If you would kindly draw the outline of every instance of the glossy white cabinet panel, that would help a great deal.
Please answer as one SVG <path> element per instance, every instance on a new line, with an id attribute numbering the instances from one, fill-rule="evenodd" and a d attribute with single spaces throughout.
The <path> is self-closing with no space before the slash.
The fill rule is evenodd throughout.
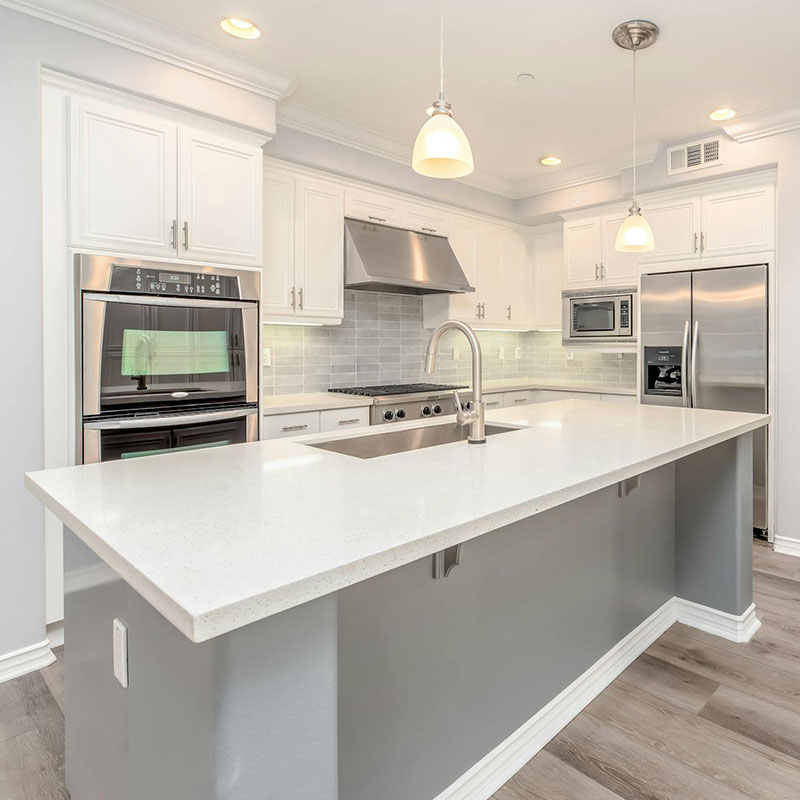
<path id="1" fill-rule="evenodd" d="M 600 284 L 600 264 L 602 260 L 602 230 L 600 217 L 565 223 L 564 230 L 564 288 L 580 288 L 593 287 Z"/>
<path id="2" fill-rule="evenodd" d="M 528 295 L 531 288 L 531 282 L 526 274 L 525 244 L 521 236 L 513 229 L 503 230 L 502 239 L 502 297 L 500 322 L 511 326 L 516 325 L 527 327 L 531 321 L 533 300 Z"/>
<path id="3" fill-rule="evenodd" d="M 503 228 L 494 225 L 482 224 L 479 229 L 478 261 L 477 270 L 477 286 L 480 302 L 484 303 L 481 322 L 502 324 L 507 322 L 503 291 Z"/>
<path id="4" fill-rule="evenodd" d="M 615 246 L 617 233 L 621 225 L 628 215 L 627 213 L 602 216 L 602 255 L 600 275 L 602 284 L 613 286 L 623 286 L 635 284 L 638 278 L 637 254 L 617 251 Z"/>
<path id="5" fill-rule="evenodd" d="M 275 415 L 262 417 L 261 426 L 261 440 L 291 437 L 320 432 L 320 411 Z"/>
<path id="6" fill-rule="evenodd" d="M 180 237 L 179 256 L 189 259 L 226 263 L 260 265 L 262 252 L 261 245 L 263 191 L 262 152 L 260 148 L 234 141 L 191 128 L 181 127 L 179 150 L 179 213 Z"/>
<path id="7" fill-rule="evenodd" d="M 175 245 L 173 227 L 177 214 L 177 125 L 140 112 L 84 99 L 70 99 L 70 159 L 69 176 L 70 198 L 70 242 L 74 247 L 112 249 L 151 255 L 175 256 Z"/>
<path id="8" fill-rule="evenodd" d="M 370 406 L 365 407 L 323 410 L 319 412 L 320 416 L 320 431 L 323 432 L 335 431 L 339 432 L 353 428 L 369 426 L 370 422 Z"/>
<path id="9" fill-rule="evenodd" d="M 699 253 L 700 215 L 700 198 L 688 198 L 686 199 L 651 203 L 644 199 L 643 204 L 643 211 L 653 231 L 656 248 L 650 252 L 638 254 L 639 264 L 644 264 L 663 261 L 681 260 L 695 258 Z"/>
<path id="10" fill-rule="evenodd" d="M 505 394 L 501 392 L 499 393 L 494 393 L 484 394 L 485 407 L 487 411 L 505 407 Z"/>
<path id="11" fill-rule="evenodd" d="M 513 407 L 519 405 L 524 405 L 537 402 L 539 401 L 539 392 L 536 390 L 522 390 L 524 391 L 508 392 L 504 393 L 504 407 Z"/>
<path id="12" fill-rule="evenodd" d="M 295 181 L 295 254 L 296 300 L 295 315 L 299 317 L 324 317 L 341 319 L 343 315 L 343 236 L 344 192 L 338 185 L 313 179 L 302 178 Z"/>
<path id="13" fill-rule="evenodd" d="M 283 173 L 267 170 L 264 176 L 264 221 L 263 226 L 264 248 L 262 287 L 262 314 L 265 319 L 293 316 L 294 312 L 293 302 L 295 278 L 294 237 L 295 210 L 294 205 L 294 178 Z"/>
<path id="14" fill-rule="evenodd" d="M 775 248 L 774 213 L 774 188 L 770 185 L 704 195 L 702 199 L 702 221 L 703 231 L 702 254 L 704 258 L 739 253 L 771 251 Z"/>
<path id="15" fill-rule="evenodd" d="M 378 223 L 399 226 L 403 225 L 403 203 L 401 199 L 390 195 L 359 188 L 345 190 L 345 216 Z"/>
<path id="16" fill-rule="evenodd" d="M 562 324 L 562 313 L 563 247 L 563 232 L 560 230 L 534 235 L 531 242 L 533 277 L 533 296 L 532 300 L 534 307 L 532 318 L 533 327 L 540 329 L 560 329 Z"/>
<path id="17" fill-rule="evenodd" d="M 407 203 L 405 207 L 404 223 L 404 227 L 421 232 L 434 234 L 444 236 L 448 236 L 448 216 L 444 211 L 421 205 Z"/>
<path id="18" fill-rule="evenodd" d="M 470 218 L 453 216 L 450 222 L 450 230 L 449 241 L 470 285 L 476 288 L 477 282 L 478 244 L 478 223 Z M 455 318 L 471 324 L 479 318 L 478 304 L 480 303 L 479 291 L 452 295 L 448 297 L 442 296 L 438 300 L 450 304 L 450 314 Z"/>

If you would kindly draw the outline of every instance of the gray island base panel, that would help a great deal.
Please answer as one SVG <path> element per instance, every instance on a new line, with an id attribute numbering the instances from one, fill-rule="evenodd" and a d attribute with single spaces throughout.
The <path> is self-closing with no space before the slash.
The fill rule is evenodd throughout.
<path id="1" fill-rule="evenodd" d="M 752 433 L 747 433 L 640 475 L 640 485 L 624 495 L 615 484 L 471 540 L 463 544 L 460 565 L 444 580 L 432 580 L 431 558 L 424 558 L 201 643 L 192 643 L 66 530 L 66 771 L 73 800 L 445 800 L 447 788 L 674 596 L 737 616 L 751 607 Z M 113 618 L 122 618 L 129 630 L 129 688 L 124 689 L 113 676 L 111 634 Z"/>

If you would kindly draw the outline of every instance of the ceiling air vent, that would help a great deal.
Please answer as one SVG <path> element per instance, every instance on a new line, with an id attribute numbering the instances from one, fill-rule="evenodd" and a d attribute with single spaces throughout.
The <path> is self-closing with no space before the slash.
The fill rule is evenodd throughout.
<path id="1" fill-rule="evenodd" d="M 714 138 L 669 148 L 667 152 L 667 171 L 669 175 L 702 169 L 723 164 L 721 138 Z"/>

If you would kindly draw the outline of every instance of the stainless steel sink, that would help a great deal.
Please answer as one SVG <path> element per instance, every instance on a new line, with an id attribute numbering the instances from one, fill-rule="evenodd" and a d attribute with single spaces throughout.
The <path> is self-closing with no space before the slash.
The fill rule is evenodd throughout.
<path id="1" fill-rule="evenodd" d="M 411 429 L 390 431 L 382 434 L 368 435 L 308 444 L 310 446 L 364 459 L 368 459 L 408 451 L 447 444 L 466 440 L 470 431 L 469 426 L 459 426 L 455 424 L 435 424 Z M 519 430 L 521 426 L 506 426 L 495 424 L 487 424 L 484 429 L 487 436 L 511 432 Z"/>

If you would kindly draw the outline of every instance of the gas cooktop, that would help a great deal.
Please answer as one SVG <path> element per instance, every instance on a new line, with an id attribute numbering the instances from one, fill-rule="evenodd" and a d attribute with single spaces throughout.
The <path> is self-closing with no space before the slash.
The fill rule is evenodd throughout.
<path id="1" fill-rule="evenodd" d="M 370 386 L 335 388 L 329 389 L 330 392 L 349 394 L 371 397 L 391 396 L 449 391 L 466 388 L 462 385 L 443 385 L 428 383 L 414 383 L 410 384 L 397 384 Z"/>

